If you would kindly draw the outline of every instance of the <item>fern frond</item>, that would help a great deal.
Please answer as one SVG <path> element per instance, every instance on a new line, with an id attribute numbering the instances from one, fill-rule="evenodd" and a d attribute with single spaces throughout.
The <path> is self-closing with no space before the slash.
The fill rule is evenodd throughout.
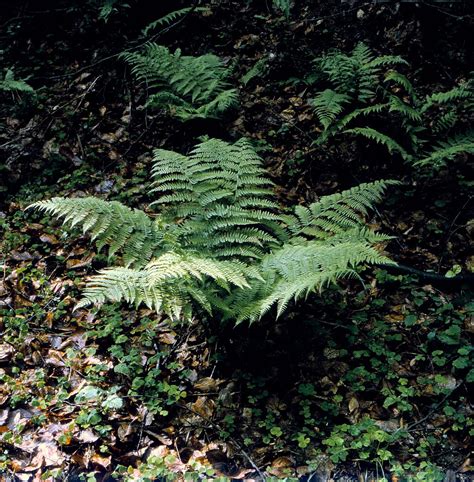
<path id="1" fill-rule="evenodd" d="M 367 264 L 391 263 L 388 259 L 367 243 L 350 241 L 333 245 L 323 246 L 318 243 L 309 243 L 305 245 L 287 245 L 280 250 L 266 256 L 262 261 L 262 266 L 261 270 L 263 281 L 256 280 L 252 282 L 250 289 L 239 291 L 229 305 L 231 311 L 238 314 L 238 322 L 246 320 L 252 322 L 261 317 L 276 304 L 278 317 L 286 310 L 288 305 L 292 300 L 296 301 L 314 291 L 320 291 L 324 288 L 342 278 L 354 276 L 357 269 Z"/>
<path id="2" fill-rule="evenodd" d="M 343 110 L 343 105 L 348 103 L 351 99 L 349 95 L 342 94 L 330 89 L 326 89 L 318 94 L 312 99 L 311 104 L 314 108 L 319 120 L 323 126 L 325 130 L 334 122 L 336 118 Z"/>
<path id="3" fill-rule="evenodd" d="M 78 198 L 60 198 L 56 197 L 49 200 L 36 202 L 28 207 L 63 219 L 63 223 L 72 228 L 76 226 L 81 227 L 84 233 L 89 232 L 100 251 L 105 245 L 109 247 L 108 252 L 110 257 L 119 251 L 123 256 L 125 266 L 138 266 L 146 264 L 151 258 L 153 254 L 163 242 L 164 228 L 158 219 L 154 221 L 142 211 L 129 208 L 116 201 L 108 202 L 94 197 Z"/>
<path id="4" fill-rule="evenodd" d="M 231 144 L 215 139 L 211 139 L 200 144 L 187 156 L 159 149 L 154 151 L 154 166 L 151 172 L 154 180 L 153 190 L 160 195 L 155 204 L 161 205 L 169 216 L 182 219 L 180 231 L 192 233 L 187 236 L 187 241 L 194 249 L 205 250 L 224 257 L 223 253 L 233 252 L 252 253 L 252 257 L 260 256 L 262 244 L 278 241 L 274 236 L 275 224 L 280 217 L 273 211 L 277 206 L 271 199 L 271 183 L 265 175 L 260 159 L 249 142 L 241 140 Z"/>
<path id="5" fill-rule="evenodd" d="M 117 267 L 103 269 L 96 275 L 90 278 L 85 288 L 83 298 L 77 305 L 76 310 L 93 304 L 100 305 L 107 301 L 112 301 L 116 302 L 125 301 L 138 307 L 142 303 L 151 309 L 164 313 L 173 318 L 179 318 L 182 312 L 192 300 L 198 298 L 201 306 L 210 306 L 202 289 L 202 284 L 206 277 L 224 286 L 232 285 L 242 288 L 249 287 L 243 272 L 244 265 L 238 263 L 222 262 L 187 254 L 183 255 L 172 252 L 167 252 L 153 260 L 142 269 L 134 269 Z"/>
<path id="6" fill-rule="evenodd" d="M 452 104 L 457 101 L 465 100 L 471 98 L 472 94 L 467 87 L 463 85 L 459 85 L 447 91 L 443 92 L 434 93 L 426 97 L 424 102 L 421 108 L 421 112 L 425 112 L 434 105 L 441 105 Z"/>
<path id="7" fill-rule="evenodd" d="M 398 85 L 402 86 L 409 95 L 413 98 L 415 98 L 415 92 L 413 86 L 406 76 L 396 71 L 392 70 L 385 75 L 385 81 L 388 82 L 390 81 Z"/>
<path id="8" fill-rule="evenodd" d="M 349 230 L 360 229 L 363 225 L 362 217 L 366 215 L 382 198 L 384 193 L 389 186 L 400 184 L 393 180 L 380 180 L 370 183 L 364 183 L 342 192 L 322 197 L 319 201 L 313 203 L 307 207 L 297 206 L 294 215 L 284 217 L 292 236 L 306 236 L 310 238 L 323 239 L 343 233 Z"/>
<path id="9" fill-rule="evenodd" d="M 470 131 L 470 132 L 459 134 L 444 141 L 438 143 L 430 153 L 425 157 L 416 161 L 413 165 L 420 166 L 425 166 L 429 165 L 436 168 L 444 166 L 446 162 L 453 159 L 457 156 L 464 153 L 470 154 L 474 154 L 474 131 Z"/>
<path id="10" fill-rule="evenodd" d="M 395 140 L 389 136 L 378 131 L 372 128 L 366 127 L 362 128 L 357 128 L 347 129 L 343 132 L 362 136 L 367 138 L 367 139 L 375 141 L 376 143 L 384 145 L 390 153 L 394 152 L 398 152 L 404 160 L 410 160 L 411 158 L 410 154 L 399 144 Z"/>
<path id="11" fill-rule="evenodd" d="M 241 78 L 242 84 L 246 86 L 250 81 L 257 77 L 261 77 L 265 72 L 267 66 L 268 60 L 267 58 L 263 57 L 256 62 Z"/>
<path id="12" fill-rule="evenodd" d="M 12 69 L 7 69 L 5 74 L 3 80 L 0 80 L 0 90 L 11 92 L 12 91 L 34 93 L 34 89 L 24 80 L 20 79 L 15 79 L 14 74 Z"/>
<path id="13" fill-rule="evenodd" d="M 185 8 L 173 11 L 154 21 L 150 23 L 143 29 L 142 33 L 145 37 L 152 31 L 158 28 L 163 28 L 167 27 L 181 19 L 187 15 L 196 12 L 196 13 L 201 12 L 206 13 L 210 11 L 208 7 L 185 7 Z"/>
<path id="14" fill-rule="evenodd" d="M 397 96 L 393 95 L 389 95 L 389 112 L 396 112 L 406 119 L 416 122 L 421 122 L 422 118 L 421 114 L 413 107 L 409 105 L 402 100 Z"/>

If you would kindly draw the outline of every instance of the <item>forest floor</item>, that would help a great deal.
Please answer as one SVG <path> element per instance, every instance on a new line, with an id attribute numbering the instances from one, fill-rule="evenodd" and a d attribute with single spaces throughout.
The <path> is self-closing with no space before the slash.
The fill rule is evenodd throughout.
<path id="1" fill-rule="evenodd" d="M 474 310 L 471 286 L 433 282 L 380 269 L 363 271 L 363 281 L 347 280 L 298 306 L 289 315 L 235 328 L 202 318 L 184 326 L 156 316 L 151 310 L 109 305 L 97 310 L 73 310 L 86 277 L 106 265 L 107 257 L 96 252 L 86 236 L 66 237 L 57 222 L 24 209 L 32 202 L 54 196 L 98 196 L 144 209 L 152 199 L 147 186 L 153 148 L 160 147 L 185 153 L 204 135 L 230 140 L 245 137 L 255 140 L 283 205 L 308 202 L 363 182 L 394 178 L 404 182 L 393 189 L 370 222 L 394 237 L 385 250 L 395 261 L 432 274 L 474 271 L 472 170 L 465 157 L 434 175 L 421 175 L 372 144 L 345 140 L 326 150 L 313 144 L 319 126 L 309 100 L 314 93 L 308 81 L 314 58 L 334 47 L 348 52 L 361 40 L 379 54 L 397 54 L 409 61 L 404 73 L 425 93 L 449 89 L 474 71 L 472 40 L 474 7 L 467 2 L 452 3 L 297 2 L 288 19 L 263 2 L 226 1 L 211 2 L 207 12 L 195 11 L 146 39 L 140 33 L 149 22 L 177 8 L 172 0 L 146 9 L 138 1 L 102 20 L 92 2 L 52 2 L 55 7 L 3 2 L 0 56 L 4 65 L 35 88 L 35 95 L 0 93 L 0 446 L 0 480 L 149 480 L 184 476 L 262 479 L 434 481 L 474 479 L 469 455 L 473 421 L 472 407 Z M 240 106 L 220 121 L 179 122 L 165 113 L 142 109 L 145 91 L 133 82 L 119 52 L 142 45 L 148 39 L 194 55 L 212 52 L 234 65 L 233 79 L 239 86 Z M 239 79 L 263 58 L 265 69 L 245 85 Z"/>

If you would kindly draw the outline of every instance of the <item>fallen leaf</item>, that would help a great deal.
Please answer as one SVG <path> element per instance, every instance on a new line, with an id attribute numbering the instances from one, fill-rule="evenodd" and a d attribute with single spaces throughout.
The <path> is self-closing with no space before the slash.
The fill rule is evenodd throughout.
<path id="1" fill-rule="evenodd" d="M 13 354 L 15 350 L 13 346 L 7 343 L 4 343 L 0 344 L 0 362 L 4 361 L 9 360 L 12 354 Z"/>
<path id="2" fill-rule="evenodd" d="M 94 433 L 91 429 L 85 429 L 80 432 L 76 437 L 79 442 L 86 443 L 92 443 L 98 440 L 99 436 Z"/>
<path id="3" fill-rule="evenodd" d="M 211 418 L 213 414 L 215 406 L 214 402 L 206 397 L 198 397 L 196 401 L 191 405 L 193 411 L 207 419 Z"/>
<path id="4" fill-rule="evenodd" d="M 23 470 L 28 471 L 33 471 L 38 469 L 42 467 L 57 467 L 63 464 L 65 460 L 65 456 L 53 442 L 43 442 L 38 445 L 36 449 L 35 454 L 29 465 Z"/>
<path id="5" fill-rule="evenodd" d="M 354 397 L 353 397 L 349 400 L 349 404 L 348 405 L 350 413 L 352 413 L 359 408 L 359 404 L 358 400 Z"/>
<path id="6" fill-rule="evenodd" d="M 96 453 L 91 457 L 90 461 L 94 463 L 101 466 L 106 469 L 111 465 L 111 456 L 106 457 L 102 456 Z"/>
<path id="7" fill-rule="evenodd" d="M 194 388 L 205 392 L 215 391 L 218 387 L 219 383 L 219 381 L 210 377 L 204 377 L 206 378 L 202 378 L 195 383 Z"/>

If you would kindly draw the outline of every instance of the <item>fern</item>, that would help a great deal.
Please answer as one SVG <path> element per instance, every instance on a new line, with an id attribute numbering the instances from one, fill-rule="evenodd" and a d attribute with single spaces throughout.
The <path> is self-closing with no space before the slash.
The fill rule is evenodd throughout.
<path id="1" fill-rule="evenodd" d="M 386 147 L 390 154 L 398 154 L 406 161 L 416 166 L 430 166 L 433 170 L 445 166 L 447 162 L 461 153 L 472 153 L 472 133 L 455 133 L 445 140 L 440 135 L 456 129 L 458 122 L 472 107 L 474 92 L 472 79 L 445 92 L 436 92 L 420 100 L 413 86 L 407 77 L 392 68 L 382 76 L 384 68 L 407 63 L 399 56 L 375 56 L 365 44 L 359 43 L 349 55 L 335 50 L 315 60 L 321 78 L 325 78 L 331 87 L 319 92 L 311 102 L 318 118 L 324 129 L 314 143 L 321 145 L 326 143 L 328 139 L 339 134 L 351 134 L 364 137 Z M 386 114 L 383 120 L 392 126 L 392 132 L 403 131 L 407 140 L 402 144 L 393 137 L 372 126 L 377 125 L 374 121 L 385 110 Z M 434 145 L 431 151 L 426 152 L 426 145 Z M 388 89 L 383 84 L 387 84 L 392 88 Z M 363 117 L 370 123 L 362 122 Z"/>
<path id="2" fill-rule="evenodd" d="M 168 252 L 156 258 L 139 271 L 127 268 L 111 268 L 102 270 L 98 275 L 92 277 L 85 290 L 83 298 L 75 308 L 80 308 L 95 304 L 101 304 L 108 300 L 119 302 L 123 300 L 131 304 L 138 306 L 142 303 L 158 312 L 163 312 L 173 318 L 179 318 L 184 310 L 189 311 L 190 298 L 197 301 L 199 305 L 210 313 L 212 308 L 205 291 L 201 286 L 204 278 L 209 278 L 221 285 L 234 285 L 241 288 L 248 286 L 243 270 L 244 266 L 237 263 L 223 262 L 191 255 Z"/>
<path id="3" fill-rule="evenodd" d="M 393 139 L 389 136 L 380 132 L 372 128 L 366 127 L 364 128 L 357 128 L 347 129 L 343 132 L 362 136 L 374 141 L 379 144 L 384 145 L 388 149 L 390 153 L 397 152 L 401 155 L 403 159 L 407 160 L 411 160 L 411 155 L 399 144 Z"/>
<path id="4" fill-rule="evenodd" d="M 343 110 L 343 105 L 347 103 L 351 100 L 349 95 L 338 93 L 335 90 L 327 89 L 318 94 L 312 101 L 312 105 L 315 109 L 316 115 L 326 131 L 336 118 Z"/>
<path id="5" fill-rule="evenodd" d="M 442 167 L 446 165 L 446 161 L 454 159 L 457 155 L 465 153 L 470 154 L 474 154 L 474 131 L 472 131 L 467 133 L 459 134 L 444 141 L 438 143 L 433 150 L 424 157 L 416 161 L 414 165 L 421 166 L 430 166 L 436 168 Z"/>
<path id="6" fill-rule="evenodd" d="M 201 251 L 211 251 L 216 257 L 239 256 L 255 258 L 262 255 L 262 245 L 276 240 L 273 234 L 278 217 L 274 212 L 279 206 L 272 200 L 271 183 L 264 175 L 260 159 L 247 141 L 242 140 L 232 144 L 213 139 L 200 144 L 189 156 L 184 156 L 164 150 L 155 150 L 152 175 L 155 180 L 154 191 L 162 195 L 155 203 L 164 206 L 173 218 L 177 217 L 183 219 L 180 229 L 191 232 L 188 241 L 192 247 Z"/>
<path id="7" fill-rule="evenodd" d="M 196 12 L 210 12 L 209 8 L 203 7 L 185 7 L 185 8 L 173 11 L 158 19 L 150 23 L 144 28 L 142 32 L 145 37 L 152 31 L 158 28 L 163 28 L 168 27 L 172 24 L 178 21 L 191 13 Z"/>
<path id="8" fill-rule="evenodd" d="M 411 106 L 398 97 L 394 95 L 390 95 L 389 100 L 389 112 L 396 112 L 400 115 L 405 119 L 416 123 L 421 122 L 422 118 L 420 112 L 415 108 Z"/>
<path id="9" fill-rule="evenodd" d="M 60 198 L 37 202 L 30 207 L 61 218 L 68 227 L 82 227 L 83 232 L 89 232 L 99 247 L 108 246 L 110 255 L 120 255 L 121 266 L 104 269 L 88 281 L 79 308 L 112 300 L 145 305 L 174 318 L 190 318 L 195 307 L 210 313 L 216 310 L 235 320 L 255 320 L 276 304 L 278 313 L 282 313 L 290 301 L 322 288 L 342 277 L 353 276 L 361 265 L 388 261 L 376 249 L 377 244 L 389 240 L 387 236 L 375 233 L 365 225 L 363 218 L 393 182 L 383 181 L 358 186 L 342 193 L 324 197 L 307 207 L 297 206 L 292 214 L 282 214 L 272 195 L 271 186 L 258 156 L 248 141 L 242 140 L 229 144 L 221 140 L 211 139 L 200 144 L 188 155 L 158 149 L 154 152 L 152 193 L 158 197 L 153 204 L 161 212 L 154 218 L 114 201 L 109 202 L 93 198 L 66 199 Z"/>
<path id="10" fill-rule="evenodd" d="M 345 191 L 324 197 L 307 207 L 297 206 L 294 215 L 284 217 L 292 236 L 308 236 L 318 239 L 322 239 L 355 229 L 363 227 L 362 219 L 374 205 L 380 201 L 387 187 L 398 184 L 397 181 L 382 181 L 370 183 L 365 183 Z"/>
<path id="11" fill-rule="evenodd" d="M 142 211 L 129 208 L 116 201 L 109 202 L 95 198 L 64 199 L 55 197 L 49 200 L 36 202 L 28 207 L 34 208 L 63 219 L 65 224 L 72 228 L 76 226 L 81 227 L 84 233 L 89 232 L 99 250 L 108 245 L 109 258 L 118 253 L 122 253 L 125 266 L 140 266 L 147 263 L 163 243 L 164 225 L 160 218 L 153 220 Z"/>
<path id="12" fill-rule="evenodd" d="M 4 80 L 0 80 L 0 90 L 11 92 L 19 92 L 34 93 L 34 89 L 24 80 L 20 79 L 15 79 L 15 77 L 12 69 L 7 69 L 3 79 Z"/>
<path id="13" fill-rule="evenodd" d="M 257 77 L 262 76 L 265 72 L 267 65 L 268 61 L 265 57 L 258 60 L 247 72 L 247 73 L 242 76 L 241 81 L 245 86 L 252 80 Z"/>
<path id="14" fill-rule="evenodd" d="M 451 104 L 456 101 L 460 101 L 468 99 L 472 97 L 472 94 L 465 86 L 461 85 L 453 88 L 447 91 L 435 93 L 428 96 L 427 95 L 424 102 L 420 108 L 421 112 L 425 112 L 433 106 L 438 105 L 442 105 Z"/>
<path id="15" fill-rule="evenodd" d="M 452 108 L 440 115 L 432 121 L 431 129 L 435 134 L 445 131 L 447 131 L 454 127 L 459 119 L 459 115 L 454 108 Z"/>
<path id="16" fill-rule="evenodd" d="M 228 109 L 237 104 L 237 90 L 229 87 L 227 80 L 230 72 L 216 55 L 208 54 L 197 57 L 181 55 L 179 48 L 173 54 L 165 47 L 150 42 L 142 53 L 128 52 L 121 54 L 122 58 L 131 66 L 132 73 L 138 80 L 146 83 L 150 89 L 156 92 L 149 97 L 146 105 L 157 108 L 166 108 L 183 121 L 195 118 L 218 118 Z"/>
<path id="17" fill-rule="evenodd" d="M 415 98 L 416 94 L 413 86 L 406 76 L 396 71 L 392 70 L 385 75 L 385 82 L 392 82 L 404 88 L 406 92 L 410 97 Z"/>
<path id="18" fill-rule="evenodd" d="M 377 88 L 380 82 L 379 78 L 384 68 L 399 64 L 407 64 L 400 56 L 383 56 L 375 57 L 370 48 L 363 43 L 358 43 L 350 55 L 345 54 L 337 50 L 331 51 L 326 55 L 316 59 L 315 64 L 318 69 L 324 73 L 330 83 L 335 86 L 336 90 L 362 102 L 366 102 L 375 97 Z"/>
<path id="19" fill-rule="evenodd" d="M 320 243 L 310 242 L 305 245 L 288 245 L 277 251 L 266 256 L 262 261 L 261 269 L 263 276 L 263 281 L 255 280 L 249 289 L 237 291 L 231 301 L 228 308 L 228 313 L 238 313 L 237 323 L 247 320 L 252 322 L 263 316 L 276 304 L 278 317 L 286 310 L 290 301 L 296 301 L 312 292 L 321 290 L 339 279 L 356 276 L 357 268 L 361 265 L 383 263 L 391 263 L 388 259 L 379 253 L 375 248 L 364 242 L 347 241 L 334 244 L 321 245 Z"/>

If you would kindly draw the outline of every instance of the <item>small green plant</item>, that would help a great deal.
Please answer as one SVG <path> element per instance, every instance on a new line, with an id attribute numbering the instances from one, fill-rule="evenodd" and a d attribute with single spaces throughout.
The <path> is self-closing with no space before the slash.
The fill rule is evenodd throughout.
<path id="1" fill-rule="evenodd" d="M 16 79 L 14 73 L 12 69 L 7 69 L 2 79 L 0 79 L 0 90 L 2 91 L 20 93 L 18 92 L 22 92 L 31 94 L 35 92 L 33 88 L 26 81 L 26 79 Z"/>
<path id="2" fill-rule="evenodd" d="M 372 419 L 368 418 L 352 425 L 346 424 L 339 425 L 334 428 L 329 437 L 323 440 L 323 444 L 327 446 L 327 450 L 331 460 L 335 463 L 345 462 L 352 453 L 355 453 L 357 458 L 369 461 L 383 463 L 394 459 L 392 452 L 388 449 L 389 445 L 402 436 L 401 431 L 396 434 L 391 434 L 379 428 Z"/>
<path id="3" fill-rule="evenodd" d="M 435 93 L 424 97 L 419 96 L 407 77 L 395 70 L 396 66 L 408 64 L 401 57 L 389 55 L 377 56 L 363 43 L 359 43 L 349 55 L 335 50 L 315 60 L 316 71 L 312 79 L 317 83 L 326 83 L 329 87 L 317 93 L 311 102 L 323 130 L 316 141 L 318 145 L 325 144 L 332 136 L 347 135 L 361 137 L 384 146 L 389 152 L 416 166 L 430 166 L 435 169 L 445 166 L 447 162 L 464 153 L 474 153 L 474 133 L 470 131 L 456 132 L 456 128 L 463 115 L 471 111 L 474 94 L 472 80 L 444 92 Z M 386 125 L 384 131 L 379 130 L 380 123 Z"/>
<path id="4" fill-rule="evenodd" d="M 31 207 L 60 217 L 72 227 L 81 225 L 84 232 L 90 231 L 99 248 L 109 245 L 109 256 L 121 255 L 124 267 L 108 268 L 90 279 L 78 308 L 110 301 L 124 300 L 137 306 L 142 303 L 173 318 L 190 318 L 192 304 L 209 313 L 217 309 L 224 317 L 239 321 L 258 319 L 276 304 L 278 316 L 284 311 L 292 299 L 297 299 L 340 279 L 356 275 L 356 268 L 366 264 L 391 262 L 376 249 L 377 244 L 390 239 L 365 227 L 362 218 L 393 181 L 381 181 L 360 185 L 342 193 L 324 197 L 308 207 L 296 206 L 293 213 L 283 214 L 275 202 L 259 157 L 249 143 L 243 139 L 231 145 L 217 139 L 201 142 L 189 156 L 156 149 L 152 174 L 155 180 L 153 190 L 159 196 L 152 206 L 160 206 L 160 213 L 152 217 L 137 209 L 133 210 L 116 201 L 109 202 L 90 197 L 75 199 L 56 198 L 35 203 Z"/>
<path id="5" fill-rule="evenodd" d="M 118 13 L 122 9 L 130 8 L 130 3 L 119 0 L 89 0 L 89 2 L 98 12 L 98 18 L 103 21 L 108 22 L 112 15 Z M 129 1 L 133 3 L 133 0 Z"/>
<path id="6" fill-rule="evenodd" d="M 144 82 L 151 92 L 145 105 L 155 108 L 164 108 L 169 110 L 171 114 L 183 121 L 199 118 L 219 118 L 226 111 L 237 104 L 237 90 L 229 86 L 228 79 L 231 70 L 225 66 L 220 58 L 212 54 L 208 54 L 196 57 L 182 55 L 179 48 L 173 53 L 166 47 L 149 42 L 141 53 L 133 52 L 126 52 L 120 55 L 131 67 L 132 73 L 138 81 Z"/>
<path id="7" fill-rule="evenodd" d="M 293 2 L 293 0 L 273 0 L 273 8 L 276 10 L 281 12 L 288 21 L 290 17 L 290 13 Z"/>

